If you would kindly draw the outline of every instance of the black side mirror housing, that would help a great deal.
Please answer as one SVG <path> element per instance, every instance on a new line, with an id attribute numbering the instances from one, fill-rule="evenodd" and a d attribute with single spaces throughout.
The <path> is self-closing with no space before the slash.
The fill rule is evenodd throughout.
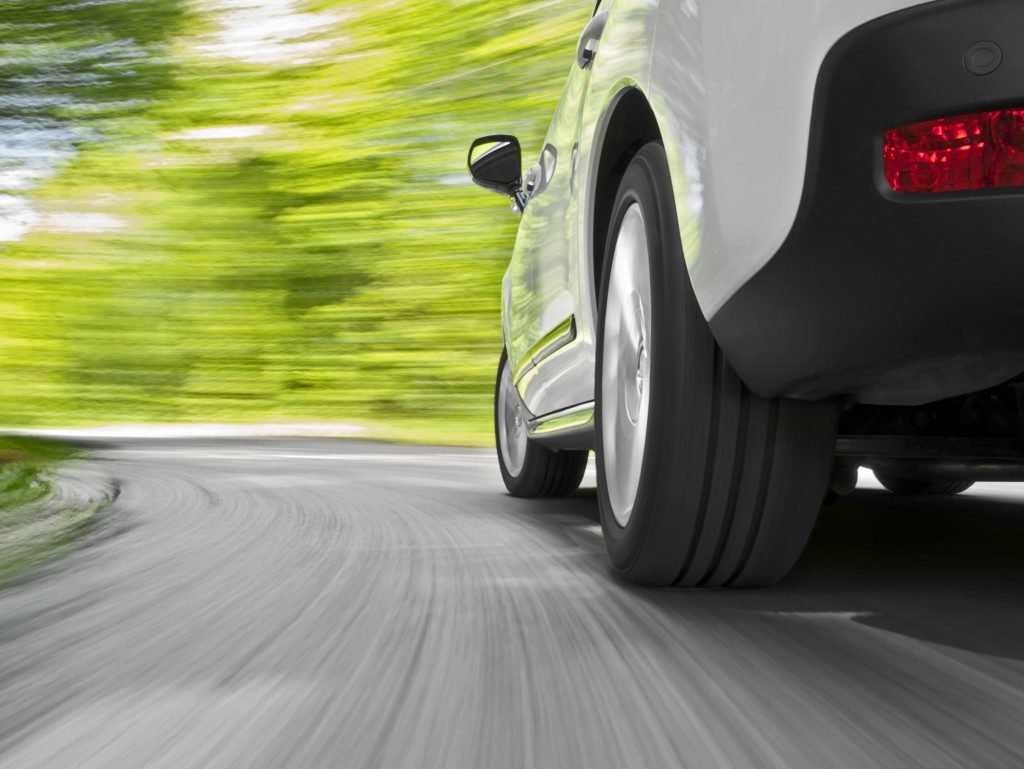
<path id="1" fill-rule="evenodd" d="M 471 144 L 467 160 L 470 173 L 475 183 L 482 187 L 511 197 L 519 211 L 525 210 L 526 197 L 522 190 L 522 158 L 520 145 L 516 136 L 506 135 L 489 135 L 477 139 Z"/>

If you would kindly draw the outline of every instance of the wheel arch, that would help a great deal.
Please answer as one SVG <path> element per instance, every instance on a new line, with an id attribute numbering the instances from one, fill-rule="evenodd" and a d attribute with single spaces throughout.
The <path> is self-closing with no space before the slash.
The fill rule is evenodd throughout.
<path id="1" fill-rule="evenodd" d="M 662 135 L 655 113 L 643 91 L 634 83 L 625 83 L 610 101 L 596 137 L 591 189 L 589 210 L 590 272 L 589 276 L 594 308 L 598 306 L 602 272 L 612 206 L 622 178 L 632 159 L 645 144 L 654 141 L 662 142 Z"/>

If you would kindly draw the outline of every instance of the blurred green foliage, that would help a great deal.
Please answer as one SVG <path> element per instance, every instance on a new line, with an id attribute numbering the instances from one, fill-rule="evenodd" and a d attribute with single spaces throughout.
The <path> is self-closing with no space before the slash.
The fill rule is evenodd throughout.
<path id="1" fill-rule="evenodd" d="M 464 152 L 472 137 L 495 131 L 518 133 L 527 151 L 539 148 L 592 3 L 579 0 L 403 0 L 399 2 L 270 0 L 72 0 L 61 6 L 36 0 L 3 1 L 0 43 L 0 202 L 30 201 L 23 237 L 0 245 L 4 285 L 0 298 L 0 421 L 23 426 L 182 421 L 353 421 L 377 426 L 377 433 L 446 442 L 489 441 L 492 382 L 500 348 L 500 280 L 511 252 L 516 224 L 504 201 L 467 183 Z M 18 174 L 33 163 L 44 169 L 27 192 Z"/>

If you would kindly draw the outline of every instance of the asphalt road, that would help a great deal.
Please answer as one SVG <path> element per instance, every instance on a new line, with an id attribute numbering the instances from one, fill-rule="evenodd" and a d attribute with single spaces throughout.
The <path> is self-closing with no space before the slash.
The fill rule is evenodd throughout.
<path id="1" fill-rule="evenodd" d="M 613 575 L 602 548 L 592 489 L 563 501 L 522 501 L 505 496 L 490 452 L 307 440 L 131 442 L 97 452 L 96 470 L 120 481 L 121 495 L 88 545 L 41 575 L 0 593 L 0 767 L 76 767 L 303 767 L 514 768 L 829 767 L 1015 767 L 1024 765 L 1024 487 L 986 485 L 959 498 L 907 501 L 868 487 L 823 514 L 808 552 L 790 578 L 772 590 L 724 592 L 654 591 L 632 588 Z"/>

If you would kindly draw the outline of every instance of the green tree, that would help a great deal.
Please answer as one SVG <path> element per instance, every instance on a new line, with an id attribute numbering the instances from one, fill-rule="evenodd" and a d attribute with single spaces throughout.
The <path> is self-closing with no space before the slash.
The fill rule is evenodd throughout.
<path id="1" fill-rule="evenodd" d="M 65 147 L 76 151 L 30 197 L 37 223 L 20 241 L 0 245 L 5 281 L 0 349 L 5 422 L 27 425 L 178 420 L 348 420 L 376 425 L 383 434 L 446 441 L 487 441 L 493 373 L 500 347 L 499 283 L 512 249 L 516 224 L 501 201 L 467 183 L 464 150 L 473 136 L 496 130 L 518 133 L 527 149 L 538 148 L 571 61 L 575 38 L 590 9 L 586 2 L 428 1 L 218 5 L 136 0 L 104 4 L 69 4 L 66 11 L 24 0 L 0 27 L 19 53 L 0 48 L 0 56 L 18 61 L 0 74 L 15 96 L 0 119 L 45 121 L 66 132 Z M 18 98 L 46 93 L 31 115 Z"/>

